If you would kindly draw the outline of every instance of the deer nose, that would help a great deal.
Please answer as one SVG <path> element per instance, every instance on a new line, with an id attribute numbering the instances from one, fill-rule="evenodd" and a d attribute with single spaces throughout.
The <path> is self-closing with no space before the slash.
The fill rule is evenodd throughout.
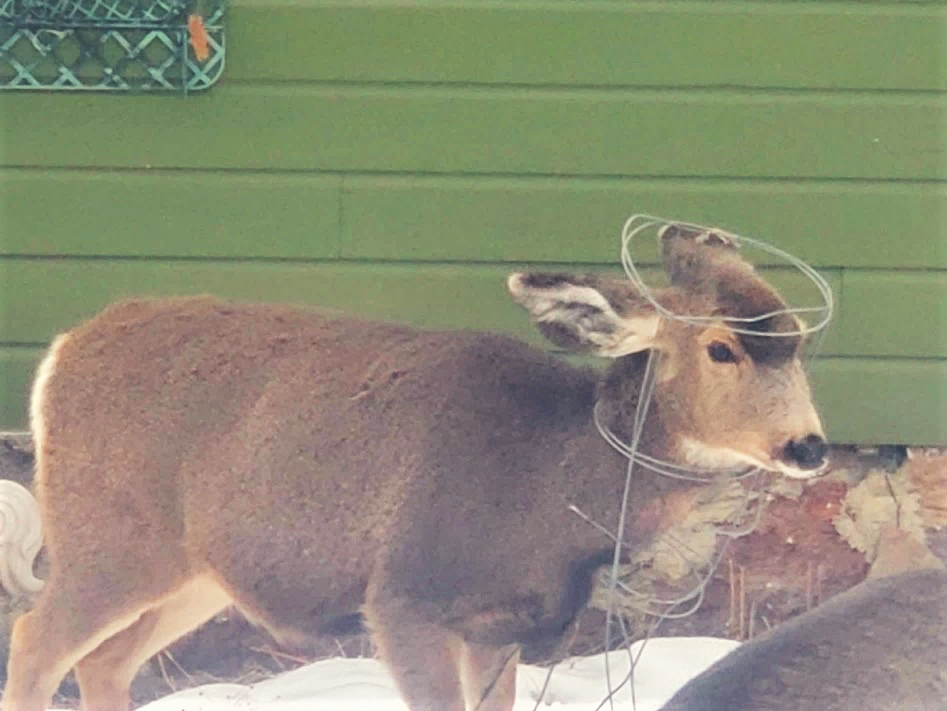
<path id="1" fill-rule="evenodd" d="M 807 470 L 819 468 L 823 463 L 827 448 L 827 442 L 820 436 L 813 433 L 800 440 L 792 440 L 785 446 L 785 452 L 788 459 L 796 464 L 799 468 Z"/>

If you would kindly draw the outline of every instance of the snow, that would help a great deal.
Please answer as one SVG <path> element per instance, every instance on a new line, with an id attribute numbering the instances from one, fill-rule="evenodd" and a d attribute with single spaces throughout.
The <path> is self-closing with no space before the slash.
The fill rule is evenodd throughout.
<path id="1" fill-rule="evenodd" d="M 179 692 L 145 705 L 140 711 L 357 711 L 407 711 L 390 677 L 380 662 L 369 659 L 332 659 L 318 662 L 249 686 L 227 683 L 209 685 Z M 655 711 L 684 683 L 738 645 L 735 641 L 715 638 L 696 637 L 692 638 L 655 638 L 632 646 L 631 650 L 567 660 L 555 667 L 540 708 L 555 711 L 594 711 L 606 697 L 608 686 L 605 669 L 607 662 L 613 687 L 627 677 L 631 658 L 640 654 L 635 671 L 635 698 L 634 703 L 628 686 L 623 686 L 614 697 L 615 711 Z M 520 664 L 517 676 L 517 695 L 514 711 L 533 711 L 549 669 Z"/>

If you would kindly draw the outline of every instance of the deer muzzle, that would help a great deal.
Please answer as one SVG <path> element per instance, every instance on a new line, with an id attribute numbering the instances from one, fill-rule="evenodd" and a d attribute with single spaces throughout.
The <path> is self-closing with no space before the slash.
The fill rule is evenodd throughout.
<path id="1" fill-rule="evenodd" d="M 803 470 L 813 470 L 822 467 L 825 463 L 825 457 L 828 447 L 823 437 L 817 434 L 810 434 L 801 439 L 791 440 L 785 445 L 783 454 L 786 461 Z"/>

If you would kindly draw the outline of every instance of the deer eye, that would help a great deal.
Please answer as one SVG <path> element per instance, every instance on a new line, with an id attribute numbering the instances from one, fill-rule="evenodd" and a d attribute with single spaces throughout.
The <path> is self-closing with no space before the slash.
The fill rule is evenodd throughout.
<path id="1" fill-rule="evenodd" d="M 719 363 L 736 363 L 737 359 L 732 350 L 725 344 L 716 340 L 707 347 L 707 352 L 712 361 Z"/>

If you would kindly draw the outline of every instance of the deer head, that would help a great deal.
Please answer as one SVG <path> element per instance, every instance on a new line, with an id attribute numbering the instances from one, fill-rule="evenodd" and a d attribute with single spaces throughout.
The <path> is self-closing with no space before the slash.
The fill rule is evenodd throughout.
<path id="1" fill-rule="evenodd" d="M 554 344 L 575 352 L 586 352 L 616 360 L 604 381 L 600 398 L 613 407 L 616 430 L 627 432 L 641 377 L 628 377 L 630 370 L 640 370 L 641 358 L 633 356 L 649 350 L 659 354 L 652 415 L 659 421 L 665 455 L 678 464 L 715 470 L 754 466 L 803 479 L 821 471 L 827 446 L 801 361 L 803 323 L 787 309 L 786 302 L 739 253 L 735 240 L 724 233 L 670 225 L 661 230 L 662 253 L 670 285 L 645 296 L 629 281 L 600 277 L 536 273 L 512 275 L 507 283 L 514 300 L 531 312 L 541 332 Z"/>

